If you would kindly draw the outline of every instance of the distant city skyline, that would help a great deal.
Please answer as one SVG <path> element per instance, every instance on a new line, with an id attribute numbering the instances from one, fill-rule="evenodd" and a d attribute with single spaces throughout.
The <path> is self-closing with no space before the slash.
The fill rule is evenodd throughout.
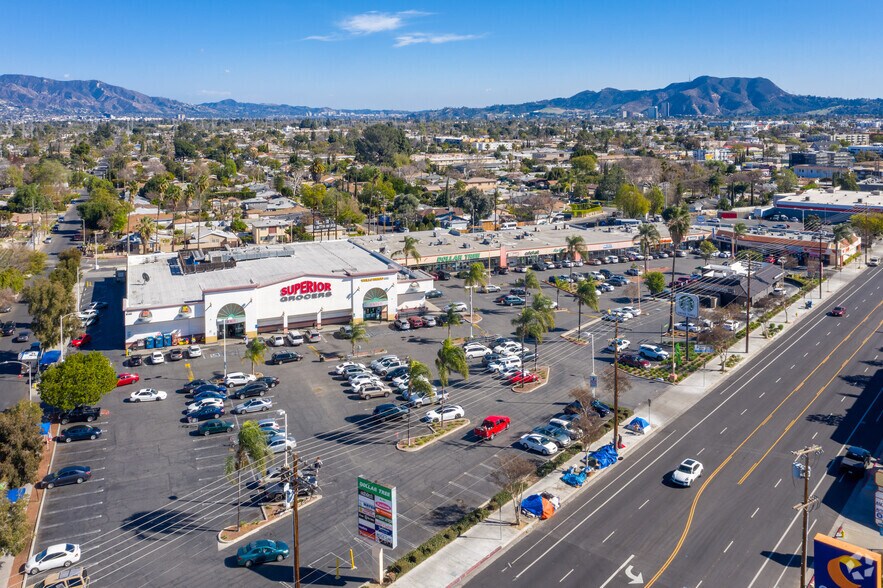
<path id="1" fill-rule="evenodd" d="M 881 3 L 861 0 L 840 11 L 818 0 L 794 4 L 749 0 L 739 4 L 681 3 L 668 6 L 641 0 L 599 4 L 571 1 L 532 3 L 450 1 L 445 3 L 352 2 L 313 6 L 277 0 L 257 1 L 248 5 L 202 0 L 175 3 L 165 0 L 144 4 L 93 1 L 73 4 L 34 0 L 5 7 L 4 50 L 0 58 L 0 73 L 28 74 L 56 79 L 96 79 L 144 93 L 194 103 L 227 99 L 319 107 L 420 110 L 451 106 L 485 106 L 570 96 L 584 90 L 657 88 L 703 75 L 767 77 L 788 93 L 851 98 L 883 98 L 878 61 L 870 46 L 883 12 Z"/>

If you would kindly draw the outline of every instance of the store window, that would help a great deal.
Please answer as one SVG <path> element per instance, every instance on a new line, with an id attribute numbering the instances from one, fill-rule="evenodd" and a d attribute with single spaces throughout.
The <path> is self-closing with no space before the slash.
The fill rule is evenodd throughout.
<path id="1" fill-rule="evenodd" d="M 379 288 L 372 288 L 366 294 L 363 300 L 363 318 L 366 320 L 382 320 L 387 317 L 388 297 L 386 290 Z"/>

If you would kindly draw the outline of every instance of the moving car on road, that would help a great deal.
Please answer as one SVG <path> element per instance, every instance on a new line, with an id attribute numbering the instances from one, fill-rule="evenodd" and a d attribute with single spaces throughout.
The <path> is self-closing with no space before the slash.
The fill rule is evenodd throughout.
<path id="1" fill-rule="evenodd" d="M 831 310 L 830 315 L 833 317 L 843 317 L 845 313 L 845 308 L 841 306 L 836 306 Z"/>
<path id="2" fill-rule="evenodd" d="M 696 460 L 692 459 L 685 459 L 672 474 L 671 478 L 673 483 L 686 487 L 690 487 L 694 481 L 701 477 L 703 469 L 702 464 Z"/>

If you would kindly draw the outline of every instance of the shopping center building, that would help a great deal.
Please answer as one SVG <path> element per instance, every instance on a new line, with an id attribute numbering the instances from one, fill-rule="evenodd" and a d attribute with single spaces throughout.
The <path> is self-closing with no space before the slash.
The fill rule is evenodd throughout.
<path id="1" fill-rule="evenodd" d="M 130 257 L 126 277 L 126 294 L 123 303 L 126 347 L 151 347 L 158 336 L 163 341 L 185 339 L 210 343 L 224 337 L 252 337 L 264 332 L 286 332 L 290 329 L 373 320 L 393 320 L 398 312 L 425 306 L 425 293 L 433 287 L 433 278 L 420 270 L 408 270 L 385 256 L 344 240 L 276 246 L 257 246 L 202 252 L 191 251 Z"/>

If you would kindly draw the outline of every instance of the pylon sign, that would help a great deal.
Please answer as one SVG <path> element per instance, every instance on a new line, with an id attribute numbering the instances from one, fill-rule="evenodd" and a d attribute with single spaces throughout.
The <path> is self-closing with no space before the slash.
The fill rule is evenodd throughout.
<path id="1" fill-rule="evenodd" d="M 360 536 L 378 544 L 382 547 L 393 549 L 397 547 L 397 521 L 396 488 L 392 486 L 387 486 L 358 476 L 357 484 L 358 490 L 358 530 Z"/>
<path id="2" fill-rule="evenodd" d="M 675 300 L 675 313 L 682 317 L 689 318 L 698 318 L 699 314 L 700 304 L 698 296 L 694 294 L 681 293 L 676 295 Z"/>
<path id="3" fill-rule="evenodd" d="M 867 549 L 818 533 L 814 538 L 814 548 L 813 565 L 815 577 L 815 586 L 819 588 L 881 588 L 881 555 Z"/>

